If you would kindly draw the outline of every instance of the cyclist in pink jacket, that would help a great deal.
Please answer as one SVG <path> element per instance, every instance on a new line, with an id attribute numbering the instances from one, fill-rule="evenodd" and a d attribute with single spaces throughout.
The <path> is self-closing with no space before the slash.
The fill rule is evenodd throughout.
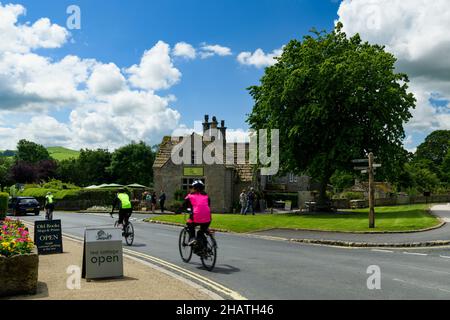
<path id="1" fill-rule="evenodd" d="M 185 199 L 184 208 L 191 208 L 191 214 L 190 218 L 187 222 L 190 237 L 189 244 L 191 246 L 195 245 L 200 240 L 202 244 L 206 244 L 206 240 L 205 233 L 207 233 L 212 219 L 210 207 L 210 199 L 204 190 L 205 190 L 205 184 L 201 181 L 194 181 L 193 185 L 192 183 L 193 192 L 187 195 Z M 197 235 L 197 240 L 195 234 L 195 228 L 200 225 L 200 229 Z"/>

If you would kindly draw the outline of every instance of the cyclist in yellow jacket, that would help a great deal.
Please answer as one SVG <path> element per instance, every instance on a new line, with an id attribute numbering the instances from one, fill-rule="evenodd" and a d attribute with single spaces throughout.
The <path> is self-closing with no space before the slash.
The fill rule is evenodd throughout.
<path id="1" fill-rule="evenodd" d="M 119 225 L 121 225 L 124 231 L 127 225 L 132 214 L 132 204 L 130 200 L 129 196 L 125 191 L 124 189 L 120 189 L 117 195 L 113 204 L 112 212 L 111 213 L 111 217 L 114 210 L 117 206 L 119 209 Z"/>

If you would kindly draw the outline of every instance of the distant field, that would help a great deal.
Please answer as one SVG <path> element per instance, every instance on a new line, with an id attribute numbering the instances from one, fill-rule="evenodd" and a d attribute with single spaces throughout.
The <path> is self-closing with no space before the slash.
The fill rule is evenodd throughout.
<path id="1" fill-rule="evenodd" d="M 50 156 L 56 160 L 63 161 L 61 160 L 66 160 L 74 158 L 75 159 L 79 157 L 79 151 L 71 150 L 66 148 L 60 147 L 49 147 L 47 149 L 50 154 Z"/>

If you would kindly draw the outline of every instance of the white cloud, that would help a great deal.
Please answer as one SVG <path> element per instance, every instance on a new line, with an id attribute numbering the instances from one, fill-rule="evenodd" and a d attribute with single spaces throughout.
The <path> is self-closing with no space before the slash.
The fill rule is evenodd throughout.
<path id="1" fill-rule="evenodd" d="M 406 72 L 410 77 L 410 87 L 417 99 L 417 108 L 413 112 L 414 117 L 407 127 L 408 131 L 414 131 L 429 132 L 433 130 L 449 128 L 450 108 L 435 108 L 429 100 L 438 93 L 445 100 L 450 100 L 450 60 L 447 55 L 450 50 L 450 7 L 447 0 L 426 1 L 422 0 L 372 0 L 368 1 L 354 0 L 343 0 L 338 11 L 339 19 L 344 25 L 344 31 L 351 35 L 359 33 L 363 39 L 373 43 L 385 45 L 387 50 L 395 54 L 398 59 L 397 66 L 399 71 Z"/>
<path id="2" fill-rule="evenodd" d="M 175 46 L 173 50 L 173 55 L 179 57 L 183 57 L 187 59 L 195 59 L 197 55 L 196 50 L 193 46 L 187 43 L 183 42 L 178 42 Z"/>
<path id="3" fill-rule="evenodd" d="M 216 55 L 221 56 L 228 56 L 232 55 L 231 49 L 230 48 L 219 45 L 212 45 L 204 44 L 201 46 L 200 57 L 203 59 L 205 59 Z"/>
<path id="4" fill-rule="evenodd" d="M 167 89 L 180 81 L 181 76 L 181 72 L 173 66 L 170 56 L 170 49 L 169 45 L 160 40 L 153 48 L 145 52 L 139 65 L 135 65 L 126 70 L 130 76 L 129 80 L 131 84 L 137 88 L 147 90 L 154 90 Z"/>
<path id="5" fill-rule="evenodd" d="M 170 55 L 170 47 L 161 41 L 144 53 L 139 64 L 122 70 L 114 63 L 105 64 L 94 59 L 82 59 L 71 54 L 57 61 L 34 51 L 40 48 L 58 48 L 66 42 L 69 34 L 64 28 L 53 24 L 46 17 L 32 24 L 19 24 L 17 18 L 26 12 L 22 6 L 0 5 L 0 84 L 0 149 L 13 149 L 19 139 L 29 139 L 45 145 L 59 145 L 74 148 L 103 148 L 114 149 L 133 140 L 142 140 L 151 143 L 158 143 L 163 135 L 169 133 L 178 126 L 180 114 L 169 106 L 175 99 L 173 95 L 163 96 L 158 95 L 154 92 L 161 89 L 168 89 L 180 80 L 181 72 L 174 67 Z M 60 121 L 49 115 L 54 111 L 63 108 L 71 110 L 69 119 Z"/>
<path id="6" fill-rule="evenodd" d="M 46 18 L 40 19 L 31 25 L 24 24 L 18 25 L 17 22 L 20 16 L 25 15 L 26 11 L 23 6 L 10 4 L 2 6 L 0 2 L 0 33 L 2 37 L 0 43 L 0 52 L 11 52 L 26 53 L 34 49 L 43 48 L 57 48 L 62 46 L 67 40 L 69 36 L 69 33 L 66 29 L 55 24 L 51 24 L 50 20 Z"/>
<path id="7" fill-rule="evenodd" d="M 126 79 L 122 74 L 120 70 L 113 62 L 109 64 L 100 64 L 95 66 L 91 75 L 87 83 L 89 90 L 95 95 L 106 95 L 110 94 L 115 93 L 124 89 L 126 84 Z"/>
<path id="8" fill-rule="evenodd" d="M 257 49 L 254 53 L 248 52 L 242 52 L 238 55 L 237 59 L 240 64 L 244 65 L 253 66 L 257 68 L 260 68 L 274 65 L 277 62 L 275 58 L 281 56 L 282 52 L 282 49 L 275 50 L 271 53 L 266 53 L 261 49 Z"/>

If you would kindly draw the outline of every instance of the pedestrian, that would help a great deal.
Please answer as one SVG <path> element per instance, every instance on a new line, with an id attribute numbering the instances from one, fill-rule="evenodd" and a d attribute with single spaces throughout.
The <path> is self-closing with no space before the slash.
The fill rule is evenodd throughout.
<path id="1" fill-rule="evenodd" d="M 164 213 L 165 211 L 165 207 L 166 195 L 164 191 L 165 190 L 161 190 L 161 194 L 160 195 L 159 200 L 161 211 L 161 213 Z"/>
<path id="2" fill-rule="evenodd" d="M 156 192 L 153 192 L 151 196 L 151 201 L 152 213 L 155 213 L 157 202 L 157 197 Z"/>
<path id="3" fill-rule="evenodd" d="M 240 195 L 241 214 L 242 215 L 244 215 L 247 205 L 247 196 L 245 188 Z"/>
<path id="4" fill-rule="evenodd" d="M 146 211 L 150 211 L 151 209 L 152 204 L 151 199 L 152 197 L 150 193 L 148 192 L 146 192 L 145 200 L 146 206 Z"/>
<path id="5" fill-rule="evenodd" d="M 255 215 L 254 208 L 254 204 L 256 196 L 254 192 L 254 188 L 250 188 L 250 190 L 247 195 L 247 204 L 246 208 L 244 212 L 244 216 L 245 214 L 246 216 L 250 209 L 253 215 Z"/>

